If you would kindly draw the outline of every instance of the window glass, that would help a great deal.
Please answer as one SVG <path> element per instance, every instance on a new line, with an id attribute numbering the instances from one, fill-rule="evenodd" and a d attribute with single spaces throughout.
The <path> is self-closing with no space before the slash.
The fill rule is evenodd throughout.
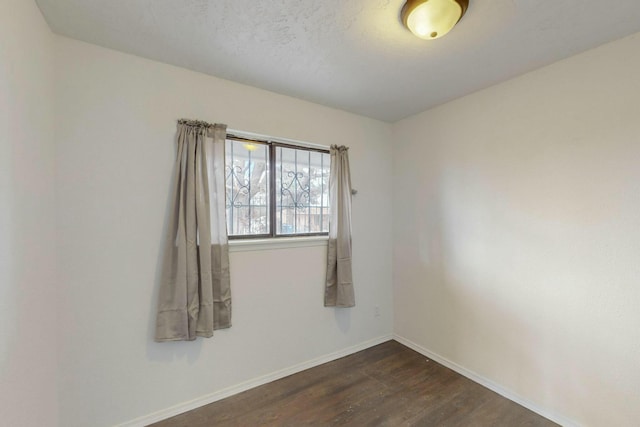
<path id="1" fill-rule="evenodd" d="M 264 144 L 242 142 L 233 140 L 226 140 L 225 173 L 226 179 L 226 206 L 227 230 L 229 235 L 262 235 L 270 233 L 269 210 L 269 149 L 268 145 Z"/>
<path id="2" fill-rule="evenodd" d="M 229 137 L 226 141 L 225 153 L 226 203 L 227 230 L 230 238 L 253 237 L 268 237 L 319 234 L 327 234 L 329 229 L 329 190 L 330 156 L 328 152 L 268 143 L 256 142 Z"/>
<path id="3" fill-rule="evenodd" d="M 276 174 L 275 180 L 276 194 L 276 234 L 283 235 L 328 232 L 328 183 L 330 159 L 329 154 L 321 152 L 281 147 L 277 146 L 275 150 Z"/>

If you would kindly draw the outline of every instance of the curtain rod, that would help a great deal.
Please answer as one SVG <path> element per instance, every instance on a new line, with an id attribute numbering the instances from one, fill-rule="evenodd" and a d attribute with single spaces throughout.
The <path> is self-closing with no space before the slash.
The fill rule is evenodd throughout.
<path id="1" fill-rule="evenodd" d="M 231 139 L 236 139 L 242 141 L 253 142 L 265 144 L 272 144 L 290 148 L 304 148 L 316 151 L 329 153 L 329 147 L 318 144 L 284 138 L 272 137 L 264 135 L 237 130 L 227 128 L 227 136 Z M 219 126 L 225 126 L 227 125 L 212 124 L 202 120 L 196 120 L 183 118 L 178 120 L 178 123 L 196 127 L 202 127 L 210 129 Z"/>
<path id="2" fill-rule="evenodd" d="M 183 118 L 178 120 L 178 124 L 182 124 L 190 126 L 199 127 L 210 128 L 214 127 L 219 124 L 212 124 L 205 121 L 200 120 L 186 119 Z"/>
<path id="3" fill-rule="evenodd" d="M 329 151 L 329 147 L 324 145 L 286 138 L 274 137 L 266 135 L 249 132 L 233 129 L 227 129 L 227 133 L 238 137 L 265 143 L 270 143 L 287 144 L 298 147 L 311 148 L 322 150 Z"/>
<path id="4" fill-rule="evenodd" d="M 288 139 L 280 138 L 268 139 L 269 137 L 262 135 L 230 129 L 227 129 L 226 137 L 229 139 L 254 143 L 279 146 L 286 148 L 298 149 L 303 148 L 312 151 L 324 153 L 330 153 L 330 150 L 321 145 Z M 195 126 L 200 126 L 209 128 L 217 126 L 215 125 L 204 121 L 184 119 L 179 119 L 177 123 Z M 355 196 L 359 191 L 353 188 L 350 193 Z M 268 138 L 266 139 L 257 139 L 259 138 Z"/>
<path id="5" fill-rule="evenodd" d="M 229 139 L 244 142 L 278 146 L 283 148 L 300 149 L 304 149 L 310 151 L 325 153 L 330 153 L 329 149 L 324 148 L 320 148 L 320 146 L 312 146 L 300 144 L 294 144 L 282 142 L 275 139 L 263 139 L 253 138 L 235 135 L 234 133 L 227 132 L 227 139 Z"/>
<path id="6" fill-rule="evenodd" d="M 251 142 L 262 144 L 276 145 L 280 147 L 296 149 L 303 148 L 310 151 L 316 151 L 322 153 L 329 153 L 329 149 L 322 145 L 282 138 L 272 138 L 267 136 L 254 133 L 240 131 L 232 129 L 227 129 L 227 138 L 240 141 Z M 203 128 L 206 128 L 210 130 L 219 126 L 226 126 L 216 123 L 212 124 L 201 120 L 179 119 L 177 123 L 181 124 Z"/>

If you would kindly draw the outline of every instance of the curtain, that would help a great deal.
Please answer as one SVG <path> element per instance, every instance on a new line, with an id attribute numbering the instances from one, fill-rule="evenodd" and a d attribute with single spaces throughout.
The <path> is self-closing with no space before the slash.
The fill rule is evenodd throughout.
<path id="1" fill-rule="evenodd" d="M 211 337 L 214 330 L 231 327 L 231 302 L 228 245 L 225 218 L 225 185 L 224 166 L 226 125 L 220 124 L 211 125 L 206 122 L 179 120 L 177 132 L 177 153 L 173 183 L 170 218 L 162 268 L 156 324 L 155 341 L 193 340 L 197 337 Z"/>
<path id="2" fill-rule="evenodd" d="M 348 152 L 348 147 L 332 145 L 330 149 L 331 162 L 329 187 L 330 199 L 330 218 L 327 263 L 327 275 L 324 304 L 328 307 L 350 307 L 355 306 L 355 300 L 352 276 L 352 251 L 351 228 L 351 201 L 352 193 Z"/>

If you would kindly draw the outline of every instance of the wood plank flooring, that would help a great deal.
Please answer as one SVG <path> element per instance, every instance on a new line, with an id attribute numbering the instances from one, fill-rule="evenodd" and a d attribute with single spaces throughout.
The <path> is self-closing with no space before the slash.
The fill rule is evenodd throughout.
<path id="1" fill-rule="evenodd" d="M 360 352 L 253 389 L 152 425 L 157 427 L 262 426 L 335 426 L 340 425 L 365 426 L 556 426 L 552 422 L 456 373 L 393 340 Z"/>

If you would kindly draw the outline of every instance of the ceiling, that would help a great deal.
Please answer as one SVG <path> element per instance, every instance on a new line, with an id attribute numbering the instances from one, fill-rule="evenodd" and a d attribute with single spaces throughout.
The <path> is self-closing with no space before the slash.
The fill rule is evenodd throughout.
<path id="1" fill-rule="evenodd" d="M 399 15 L 403 0 L 36 0 L 52 30 L 59 34 L 110 48 L 386 121 L 392 122 L 615 39 L 640 31 L 640 2 L 636 0 L 471 0 L 467 14 L 446 37 L 433 41 L 419 40 L 401 25 Z"/>

